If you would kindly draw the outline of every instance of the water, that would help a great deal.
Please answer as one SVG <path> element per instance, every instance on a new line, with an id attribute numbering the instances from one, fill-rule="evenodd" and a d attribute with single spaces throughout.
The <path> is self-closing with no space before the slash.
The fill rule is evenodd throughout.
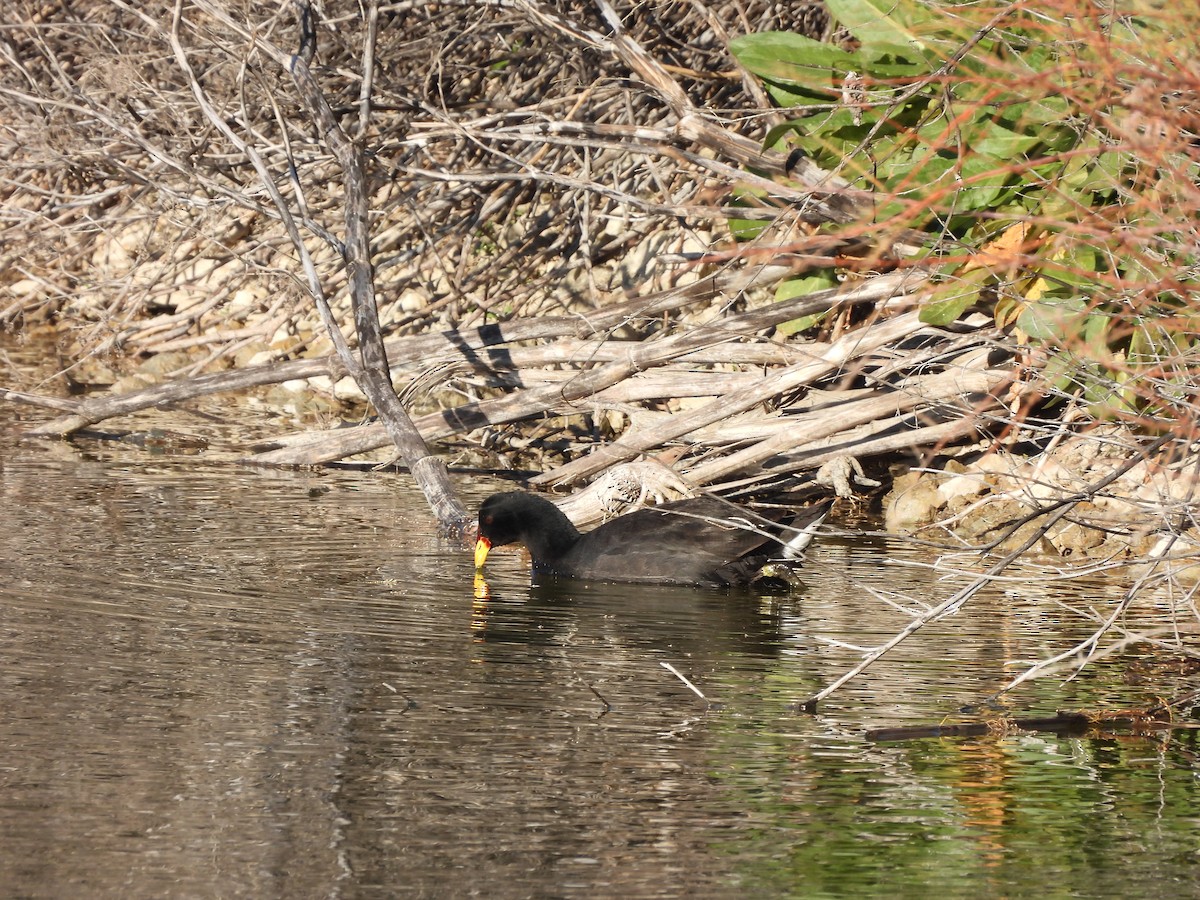
<path id="1" fill-rule="evenodd" d="M 1199 896 L 1196 732 L 1068 737 L 1032 733 L 877 744 L 864 739 L 868 728 L 968 720 L 959 707 L 979 703 L 1018 673 L 1009 660 L 1046 658 L 1090 631 L 1063 603 L 1112 604 L 1121 590 L 1105 583 L 1015 583 L 979 596 L 960 614 L 924 630 L 806 717 L 791 706 L 845 671 L 858 654 L 829 640 L 866 646 L 893 634 L 906 619 L 865 592 L 867 585 L 937 601 L 956 587 L 911 564 L 934 558 L 891 541 L 827 539 L 811 555 L 805 596 L 784 601 L 636 585 L 531 589 L 519 554 L 493 553 L 486 600 L 476 597 L 470 551 L 434 536 L 421 499 L 404 477 L 369 473 L 263 471 L 94 443 L 16 445 L 8 434 L 0 453 L 0 895 L 14 897 L 686 897 L 995 896 Z M 1135 706 L 1198 686 L 1194 666 L 1130 655 L 1094 665 L 1073 681 L 1038 679 L 1009 697 L 1014 714 Z M 460 486 L 472 505 L 497 485 L 464 479 Z M 661 664 L 670 663 L 706 695 L 701 699 Z"/>

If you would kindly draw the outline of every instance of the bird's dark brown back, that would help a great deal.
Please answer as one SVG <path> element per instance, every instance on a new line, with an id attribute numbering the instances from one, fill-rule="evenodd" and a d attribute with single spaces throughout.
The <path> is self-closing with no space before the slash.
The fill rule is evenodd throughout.
<path id="1" fill-rule="evenodd" d="M 745 566 L 739 565 L 746 556 L 762 549 L 764 558 L 777 543 L 768 530 L 772 521 L 758 521 L 732 504 L 713 498 L 695 498 L 632 512 L 588 532 L 556 565 L 559 574 L 594 580 L 635 581 L 646 583 L 704 583 L 720 585 L 740 578 L 742 568 L 753 569 L 757 560 L 747 560 Z M 793 517 L 785 513 L 781 522 Z"/>

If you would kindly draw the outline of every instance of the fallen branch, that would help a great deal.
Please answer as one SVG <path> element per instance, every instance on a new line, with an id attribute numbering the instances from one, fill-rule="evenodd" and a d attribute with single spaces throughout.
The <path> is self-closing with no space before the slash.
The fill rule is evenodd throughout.
<path id="1" fill-rule="evenodd" d="M 625 461 L 665 443 L 805 385 L 840 369 L 848 360 L 881 347 L 919 328 L 918 314 L 913 312 L 852 333 L 813 353 L 813 360 L 788 367 L 761 380 L 759 384 L 734 396 L 721 398 L 702 408 L 678 415 L 652 426 L 623 435 L 620 440 L 598 449 L 586 457 L 561 466 L 536 478 L 533 483 L 540 485 L 563 485 L 584 479 L 618 462 Z M 867 282 L 862 291 L 869 286 L 877 290 L 889 276 Z M 891 288 L 903 291 L 903 281 L 892 281 Z M 857 298 L 848 294 L 846 300 Z"/>
<path id="2" fill-rule="evenodd" d="M 404 337 L 386 344 L 391 368 L 420 363 L 425 365 L 462 360 L 485 369 L 495 365 L 505 366 L 510 350 L 488 353 L 489 349 L 521 341 L 592 337 L 589 342 L 554 344 L 565 356 L 574 352 L 574 359 L 612 361 L 631 346 L 617 341 L 612 351 L 605 353 L 606 332 L 625 324 L 652 317 L 722 294 L 748 289 L 761 281 L 773 281 L 789 271 L 786 267 L 760 266 L 710 276 L 679 288 L 657 292 L 584 316 L 536 317 L 450 331 Z M 71 413 L 26 431 L 28 437 L 63 437 L 113 417 L 207 395 L 325 375 L 337 379 L 348 372 L 337 355 L 275 363 L 231 372 L 210 373 L 115 396 L 99 396 L 77 403 Z M 782 360 L 790 359 L 787 350 L 774 345 L 740 345 L 760 348 L 749 352 L 748 364 L 769 364 L 774 356 Z M 708 348 L 700 347 L 695 352 L 702 355 Z"/>
<path id="3" fill-rule="evenodd" d="M 889 298 L 923 281 L 909 272 L 906 276 L 880 276 L 851 291 L 828 290 L 711 322 L 665 338 L 648 340 L 631 347 L 627 355 L 584 372 L 565 383 L 534 387 L 491 400 L 471 402 L 418 420 L 417 426 L 429 440 L 464 433 L 485 426 L 517 421 L 576 405 L 643 370 L 660 366 L 691 352 L 749 336 L 780 323 L 836 305 Z M 328 432 L 298 437 L 283 448 L 259 454 L 249 461 L 262 464 L 283 465 L 315 464 L 383 447 L 378 427 L 362 426 L 355 435 Z M 915 329 L 915 312 L 867 330 L 871 335 L 848 336 L 836 349 L 827 351 L 831 358 L 824 359 L 825 350 L 818 353 L 819 361 L 807 364 L 806 374 L 812 379 L 839 366 L 839 354 L 851 353 L 856 348 L 877 346 Z M 640 450 L 625 454 L 616 453 L 599 469 L 635 456 Z M 765 392 L 768 397 L 788 388 L 786 379 Z M 736 410 L 727 407 L 726 416 Z"/>
<path id="4" fill-rule="evenodd" d="M 935 415 L 942 404 L 973 396 L 991 396 L 1011 380 L 1008 370 L 988 369 L 972 373 L 951 371 L 902 383 L 890 389 L 881 389 L 871 396 L 840 405 L 836 412 L 821 410 L 802 415 L 780 417 L 781 423 L 770 436 L 736 452 L 694 467 L 687 474 L 698 483 L 711 483 L 764 462 L 783 453 L 810 446 L 814 441 L 830 438 L 857 426 L 875 422 L 885 417 L 892 417 L 919 407 Z"/>
<path id="5" fill-rule="evenodd" d="M 902 415 L 839 432 L 827 438 L 814 440 L 801 450 L 783 454 L 767 468 L 739 478 L 710 483 L 710 490 L 727 496 L 735 492 L 776 486 L 784 488 L 795 472 L 818 470 L 827 463 L 849 457 L 858 460 L 904 452 L 910 454 L 924 447 L 934 447 L 975 435 L 980 431 L 980 424 L 975 417 L 964 417 L 934 425 L 923 425 L 917 415 Z M 693 472 L 688 472 L 689 478 L 697 479 Z"/>

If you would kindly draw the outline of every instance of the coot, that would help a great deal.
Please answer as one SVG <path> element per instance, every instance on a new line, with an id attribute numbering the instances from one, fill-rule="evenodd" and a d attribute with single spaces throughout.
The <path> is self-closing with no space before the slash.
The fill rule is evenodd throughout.
<path id="1" fill-rule="evenodd" d="M 481 504 L 475 558 L 476 568 L 482 568 L 491 547 L 515 543 L 523 544 L 532 556 L 534 575 L 550 575 L 597 581 L 723 586 L 748 584 L 770 559 L 796 559 L 812 537 L 812 531 L 827 516 L 832 500 L 799 510 L 781 510 L 778 518 L 766 518 L 712 496 L 677 501 L 628 513 L 581 534 L 559 508 L 544 497 L 519 491 L 494 494 Z"/>

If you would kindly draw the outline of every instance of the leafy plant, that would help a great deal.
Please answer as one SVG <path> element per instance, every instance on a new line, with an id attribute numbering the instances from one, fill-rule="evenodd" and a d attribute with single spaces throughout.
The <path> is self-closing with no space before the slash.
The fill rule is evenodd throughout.
<path id="1" fill-rule="evenodd" d="M 1196 215 L 1200 202 L 1200 158 L 1195 101 L 1200 94 L 1195 29 L 1186 32 L 1148 3 L 1124 15 L 1104 14 L 1078 0 L 1061 0 L 1057 6 L 940 4 L 903 0 L 826 0 L 830 11 L 852 37 L 843 48 L 787 33 L 750 34 L 734 39 L 731 49 L 746 68 L 761 77 L 774 100 L 797 114 L 767 134 L 767 146 L 804 155 L 878 197 L 868 228 L 926 235 L 924 252 L 942 275 L 939 289 L 921 313 L 930 324 L 948 324 L 973 307 L 986 309 L 1020 340 L 1068 350 L 1079 366 L 1122 387 L 1172 361 L 1170 383 L 1190 376 L 1199 346 L 1193 332 L 1180 331 L 1179 313 L 1190 308 L 1200 260 Z M 1103 412 L 1128 412 L 1130 391 L 1119 389 L 1120 402 Z M 1169 340 L 1143 323 L 1165 317 Z"/>

